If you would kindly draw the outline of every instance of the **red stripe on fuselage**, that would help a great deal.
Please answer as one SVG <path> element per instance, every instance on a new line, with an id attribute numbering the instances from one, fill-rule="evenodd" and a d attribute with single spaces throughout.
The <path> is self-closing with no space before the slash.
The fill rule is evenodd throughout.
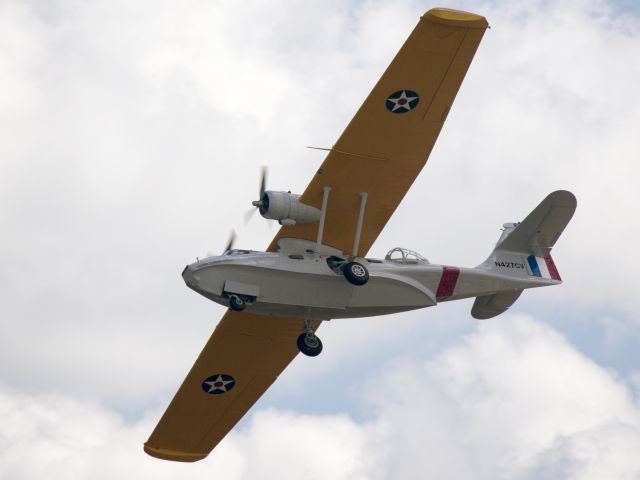
<path id="1" fill-rule="evenodd" d="M 561 281 L 561 279 L 559 273 L 551 256 L 550 255 L 544 258 L 544 259 L 551 277 L 552 279 L 556 280 Z"/>
<path id="2" fill-rule="evenodd" d="M 454 267 L 444 266 L 442 274 L 437 290 L 436 296 L 438 301 L 439 300 L 445 299 L 453 295 L 454 290 L 460 273 L 460 269 L 458 267 Z"/>

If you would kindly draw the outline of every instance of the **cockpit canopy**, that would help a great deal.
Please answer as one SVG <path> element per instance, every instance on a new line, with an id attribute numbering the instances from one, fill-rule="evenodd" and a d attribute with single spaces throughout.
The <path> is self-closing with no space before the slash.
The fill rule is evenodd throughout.
<path id="1" fill-rule="evenodd" d="M 391 261 L 404 264 L 429 263 L 428 260 L 418 253 L 414 251 L 405 248 L 397 247 L 389 251 L 385 257 L 385 260 Z"/>
<path id="2" fill-rule="evenodd" d="M 243 255 L 248 254 L 256 252 L 251 250 L 237 249 L 233 249 L 225 251 L 223 255 Z"/>

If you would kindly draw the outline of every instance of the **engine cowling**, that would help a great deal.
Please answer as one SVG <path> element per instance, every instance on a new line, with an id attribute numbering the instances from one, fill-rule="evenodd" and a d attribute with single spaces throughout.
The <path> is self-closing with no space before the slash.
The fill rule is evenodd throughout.
<path id="1" fill-rule="evenodd" d="M 282 191 L 266 191 L 261 200 L 259 208 L 260 213 L 264 218 L 278 220 L 281 225 L 286 226 L 293 226 L 298 223 L 310 223 L 319 221 L 321 215 L 321 211 L 314 207 L 304 204 L 300 202 L 300 195 Z"/>

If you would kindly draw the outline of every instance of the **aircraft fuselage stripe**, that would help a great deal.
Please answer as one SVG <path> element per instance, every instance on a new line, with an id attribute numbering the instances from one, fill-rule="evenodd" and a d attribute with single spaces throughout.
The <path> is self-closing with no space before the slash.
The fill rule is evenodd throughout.
<path id="1" fill-rule="evenodd" d="M 444 299 L 450 297 L 453 293 L 458 279 L 460 274 L 460 270 L 458 267 L 454 267 L 444 266 L 442 274 L 437 290 L 436 296 L 437 300 Z"/>
<path id="2" fill-rule="evenodd" d="M 562 279 L 561 278 L 558 271 L 552 258 L 549 254 L 545 259 L 544 259 L 551 277 L 552 279 L 560 281 Z"/>
<path id="3" fill-rule="evenodd" d="M 541 257 L 535 257 L 534 255 L 530 255 L 527 259 L 532 275 L 543 278 L 550 278 L 556 280 L 561 281 L 561 278 L 553 260 L 551 256 L 549 255 L 543 258 Z"/>
<path id="4" fill-rule="evenodd" d="M 529 265 L 532 273 L 533 275 L 538 277 L 542 277 L 536 258 L 534 255 L 530 255 L 527 259 Z"/>

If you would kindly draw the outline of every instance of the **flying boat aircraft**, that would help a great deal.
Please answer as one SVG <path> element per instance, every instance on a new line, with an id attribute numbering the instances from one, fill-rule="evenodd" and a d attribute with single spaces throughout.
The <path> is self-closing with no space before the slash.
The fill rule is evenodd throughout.
<path id="1" fill-rule="evenodd" d="M 187 286 L 206 298 L 229 307 L 144 447 L 152 457 L 189 463 L 205 458 L 267 389 L 299 352 L 312 357 L 322 352 L 322 343 L 315 332 L 322 320 L 383 315 L 434 306 L 441 302 L 476 297 L 470 314 L 477 319 L 489 319 L 507 310 L 525 289 L 561 284 L 561 279 L 550 252 L 576 209 L 576 198 L 568 191 L 556 191 L 547 196 L 522 222 L 505 223 L 498 242 L 486 260 L 473 269 L 433 263 L 414 251 L 394 247 L 383 259 L 368 258 L 366 254 L 424 166 L 488 24 L 484 16 L 441 8 L 427 11 L 325 159 L 302 195 L 266 189 L 266 172 L 262 176 L 259 198 L 252 203 L 262 217 L 279 222 L 282 226 L 265 252 L 227 248 L 223 255 L 204 258 L 185 267 L 182 276 Z"/>

